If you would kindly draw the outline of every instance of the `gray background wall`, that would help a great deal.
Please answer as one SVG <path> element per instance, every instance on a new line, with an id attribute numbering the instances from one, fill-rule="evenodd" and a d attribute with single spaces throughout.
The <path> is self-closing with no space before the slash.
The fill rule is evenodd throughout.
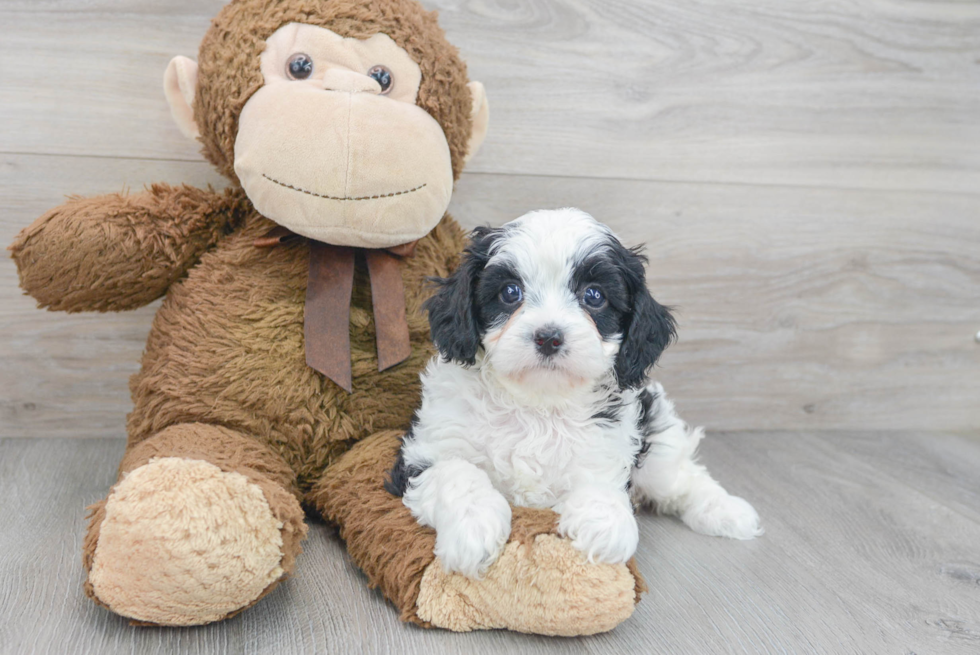
<path id="1" fill-rule="evenodd" d="M 501 223 L 532 208 L 577 205 L 613 226 L 628 243 L 648 243 L 650 283 L 658 299 L 679 309 L 680 341 L 665 356 L 658 374 L 688 419 L 716 430 L 775 429 L 917 429 L 969 431 L 980 427 L 980 262 L 980 4 L 962 2 L 729 0 L 628 2 L 591 0 L 427 1 L 490 95 L 491 127 L 487 142 L 458 184 L 451 212 L 466 226 Z M 223 183 L 173 125 L 161 91 L 162 72 L 173 54 L 196 55 L 197 44 L 222 2 L 214 0 L 0 0 L 0 242 L 8 244 L 19 229 L 69 194 L 103 194 L 159 181 L 202 185 Z M 126 378 L 135 370 L 156 305 L 126 314 L 72 316 L 42 312 L 18 290 L 14 264 L 0 259 L 0 436 L 122 436 L 129 403 Z"/>

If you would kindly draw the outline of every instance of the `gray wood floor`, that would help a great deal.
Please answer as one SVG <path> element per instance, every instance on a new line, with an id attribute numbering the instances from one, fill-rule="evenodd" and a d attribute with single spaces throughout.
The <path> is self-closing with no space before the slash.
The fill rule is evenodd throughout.
<path id="1" fill-rule="evenodd" d="M 220 624 L 190 629 L 137 629 L 86 600 L 81 591 L 80 543 L 84 526 L 84 506 L 104 496 L 124 446 L 120 439 L 1 439 L 0 449 L 0 653 L 13 655 L 151 653 L 399 653 L 403 654 L 521 652 L 548 653 L 859 653 L 976 654 L 980 647 L 980 440 L 949 434 L 830 432 L 748 432 L 709 434 L 703 445 L 703 460 L 731 490 L 753 500 L 763 518 L 767 534 L 751 543 L 697 536 L 674 519 L 643 515 L 638 563 L 651 588 L 631 619 L 609 633 L 589 638 L 553 639 L 497 631 L 463 634 L 424 630 L 398 622 L 395 611 L 366 586 L 332 529 L 315 522 L 293 578 L 245 614 Z"/>

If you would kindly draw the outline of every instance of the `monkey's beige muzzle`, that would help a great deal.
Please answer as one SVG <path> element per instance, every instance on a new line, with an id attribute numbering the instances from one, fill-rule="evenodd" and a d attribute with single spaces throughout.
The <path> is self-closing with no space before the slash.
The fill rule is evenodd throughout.
<path id="1" fill-rule="evenodd" d="M 390 99 L 362 89 L 326 90 L 309 85 L 284 83 L 264 85 L 248 100 L 241 114 L 235 149 L 235 173 L 258 212 L 296 233 L 328 244 L 370 248 L 386 248 L 416 240 L 427 234 L 442 218 L 450 201 L 453 181 L 450 151 L 441 127 L 428 113 L 415 105 Z"/>

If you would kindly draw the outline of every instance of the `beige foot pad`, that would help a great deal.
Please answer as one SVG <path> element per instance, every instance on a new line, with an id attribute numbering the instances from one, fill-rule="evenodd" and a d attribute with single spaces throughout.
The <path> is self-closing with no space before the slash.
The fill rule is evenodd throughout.
<path id="1" fill-rule="evenodd" d="M 195 625 L 219 620 L 257 600 L 267 588 L 283 577 L 281 521 L 276 520 L 261 489 L 240 473 L 226 472 L 209 462 L 164 456 L 129 472 L 108 497 L 88 580 L 97 599 L 118 614 L 143 622 L 171 625 Z"/>
<path id="2" fill-rule="evenodd" d="M 512 540 L 482 580 L 475 581 L 457 573 L 446 573 L 437 559 L 428 566 L 423 576 L 417 603 L 417 613 L 419 618 L 436 626 L 456 631 L 501 628 L 539 634 L 569 636 L 594 634 L 610 630 L 630 616 L 635 606 L 638 592 L 638 579 L 627 565 L 591 564 L 564 539 L 552 534 L 540 534 L 534 538 L 532 546 Z"/>

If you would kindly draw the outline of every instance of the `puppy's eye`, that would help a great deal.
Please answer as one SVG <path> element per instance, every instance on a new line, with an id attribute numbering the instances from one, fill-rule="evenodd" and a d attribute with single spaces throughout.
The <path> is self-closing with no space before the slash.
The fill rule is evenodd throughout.
<path id="1" fill-rule="evenodd" d="M 503 303 L 508 304 L 514 304 L 521 301 L 523 297 L 522 289 L 519 285 L 512 283 L 505 286 L 500 293 L 500 298 Z"/>
<path id="2" fill-rule="evenodd" d="M 383 66 L 377 65 L 368 70 L 367 75 L 377 81 L 381 88 L 381 93 L 386 94 L 389 92 L 393 83 L 393 76 L 387 68 Z"/>
<path id="3" fill-rule="evenodd" d="M 602 307 L 607 300 L 601 290 L 595 287 L 588 287 L 584 292 L 582 300 L 588 307 L 596 309 Z"/>
<path id="4" fill-rule="evenodd" d="M 287 73 L 292 79 L 299 80 L 304 80 L 309 78 L 313 71 L 313 61 L 310 56 L 304 53 L 297 53 L 290 57 L 287 64 Z"/>

